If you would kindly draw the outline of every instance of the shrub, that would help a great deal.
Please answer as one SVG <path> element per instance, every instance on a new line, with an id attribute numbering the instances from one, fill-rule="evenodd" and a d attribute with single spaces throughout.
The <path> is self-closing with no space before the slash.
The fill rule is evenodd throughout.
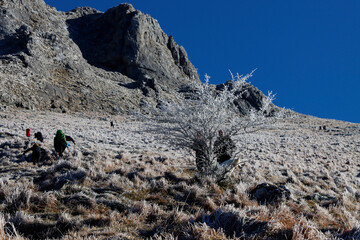
<path id="1" fill-rule="evenodd" d="M 175 100 L 171 102 L 163 102 L 162 108 L 165 113 L 162 119 L 167 124 L 162 124 L 152 129 L 165 135 L 167 143 L 191 150 L 196 156 L 196 163 L 198 172 L 202 175 L 212 176 L 219 181 L 225 178 L 238 164 L 236 148 L 231 154 L 232 161 L 228 161 L 221 164 L 217 163 L 219 148 L 222 147 L 216 144 L 218 137 L 219 130 L 223 130 L 235 143 L 240 140 L 235 137 L 240 134 L 251 131 L 255 131 L 268 122 L 273 120 L 280 116 L 279 111 L 273 111 L 272 101 L 274 97 L 271 92 L 267 96 L 262 95 L 254 101 L 261 102 L 254 107 L 250 104 L 240 111 L 246 110 L 246 115 L 239 112 L 240 105 L 235 103 L 245 98 L 249 97 L 250 85 L 246 82 L 252 75 L 252 73 L 244 76 L 240 75 L 232 76 L 232 80 L 224 84 L 217 88 L 209 83 L 209 77 L 206 76 L 205 83 L 197 82 L 192 83 L 191 90 L 186 92 L 189 94 L 178 93 L 174 93 Z"/>

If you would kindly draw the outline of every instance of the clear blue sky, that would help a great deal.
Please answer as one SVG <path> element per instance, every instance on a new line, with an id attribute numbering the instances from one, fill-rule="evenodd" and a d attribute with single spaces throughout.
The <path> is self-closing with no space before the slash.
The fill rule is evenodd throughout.
<path id="1" fill-rule="evenodd" d="M 271 90 L 277 94 L 275 104 L 281 107 L 289 108 L 298 112 L 324 118 L 329 118 L 360 123 L 360 0 L 301 0 L 296 1 L 280 0 L 183 0 L 179 1 L 161 0 L 134 0 L 129 2 L 137 9 L 156 18 L 167 35 L 173 35 L 176 42 L 185 48 L 191 61 L 197 69 L 201 79 L 204 79 L 204 73 L 210 74 L 212 83 L 222 83 L 230 78 L 229 69 L 234 73 L 245 74 L 256 68 L 257 70 L 250 82 L 264 92 Z M 67 11 L 79 6 L 88 6 L 104 11 L 123 2 L 112 0 L 45 0 L 45 2 L 61 11 Z"/>

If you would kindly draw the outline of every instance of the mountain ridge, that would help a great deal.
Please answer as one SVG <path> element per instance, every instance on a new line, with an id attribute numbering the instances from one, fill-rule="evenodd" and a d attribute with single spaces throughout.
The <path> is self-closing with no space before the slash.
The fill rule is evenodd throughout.
<path id="1" fill-rule="evenodd" d="M 0 3 L 0 104 L 7 106 L 38 110 L 50 110 L 60 112 L 95 111 L 116 114 L 127 114 L 136 110 L 146 114 L 157 114 L 162 100 L 173 101 L 173 91 L 186 92 L 193 81 L 200 81 L 197 71 L 190 61 L 184 48 L 176 43 L 173 36 L 165 35 L 158 22 L 149 15 L 136 10 L 131 4 L 121 4 L 108 10 L 103 13 L 93 8 L 83 7 L 66 12 L 59 12 L 54 8 L 49 6 L 42 0 L 28 1 L 13 0 Z M 240 97 L 242 113 L 250 106 L 258 106 L 263 94 L 253 86 L 246 85 L 257 101 Z"/>

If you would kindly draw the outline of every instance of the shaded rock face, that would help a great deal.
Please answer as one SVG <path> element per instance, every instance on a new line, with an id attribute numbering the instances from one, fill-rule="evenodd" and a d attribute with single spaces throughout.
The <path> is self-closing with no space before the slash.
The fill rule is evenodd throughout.
<path id="1" fill-rule="evenodd" d="M 258 89 L 250 84 L 247 83 L 242 86 L 241 91 L 236 93 L 237 94 L 237 98 L 234 102 L 234 104 L 238 110 L 240 114 L 245 115 L 247 114 L 248 109 L 253 108 L 259 111 L 262 106 L 263 102 L 263 101 L 266 96 Z M 227 83 L 217 85 L 215 90 L 221 91 L 225 86 L 232 90 L 233 86 L 233 82 L 230 80 L 226 82 Z"/>
<path id="2" fill-rule="evenodd" d="M 126 114 L 137 111 L 147 114 L 158 114 L 162 101 L 172 101 L 174 97 L 172 92 L 177 91 L 181 92 L 194 81 L 200 81 L 195 68 L 188 59 L 185 49 L 177 44 L 172 36 L 167 36 L 160 27 L 159 23 L 148 15 L 136 10 L 129 4 L 121 4 L 108 10 L 104 13 L 88 7 L 78 8 L 68 12 L 59 12 L 49 6 L 42 0 L 12 0 L 0 1 L 0 106 L 17 107 L 29 109 L 48 110 L 66 113 L 84 111 L 104 112 L 116 114 Z M 251 106 L 257 99 L 255 95 L 259 92 L 244 97 L 255 100 L 248 101 L 247 99 L 239 101 L 239 109 Z"/>
<path id="3" fill-rule="evenodd" d="M 149 16 L 134 9 L 132 5 L 128 4 L 122 4 L 108 10 L 104 13 L 95 13 L 67 20 L 71 37 L 80 48 L 84 57 L 91 64 L 98 67 L 113 71 L 118 71 L 132 79 L 136 80 L 139 86 L 149 87 L 157 92 L 159 87 L 166 91 L 170 87 L 177 87 L 191 80 L 199 80 L 197 73 L 194 67 L 190 62 L 184 49 L 175 42 L 172 36 L 167 36 L 160 27 L 157 21 Z"/>
<path id="4" fill-rule="evenodd" d="M 30 55 L 30 53 L 27 47 L 27 45 L 30 41 L 31 40 L 30 36 L 31 34 L 28 27 L 26 25 L 22 25 L 22 26 L 17 29 L 16 29 L 14 33 L 9 33 L 9 34 L 4 36 L 4 37 L 0 42 L 0 46 L 1 50 L 0 51 L 2 55 L 13 54 L 17 54 L 21 52 L 23 52 L 28 55 Z"/>

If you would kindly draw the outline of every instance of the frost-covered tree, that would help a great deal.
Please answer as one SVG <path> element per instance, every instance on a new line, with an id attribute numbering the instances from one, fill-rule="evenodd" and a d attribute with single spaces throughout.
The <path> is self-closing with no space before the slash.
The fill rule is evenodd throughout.
<path id="1" fill-rule="evenodd" d="M 246 85 L 248 86 L 247 80 L 251 77 L 253 72 L 250 73 L 244 76 L 239 74 L 233 75 L 231 72 L 232 80 L 222 86 L 222 90 L 217 90 L 215 86 L 209 83 L 210 76 L 205 75 L 205 83 L 197 82 L 192 83 L 191 90 L 187 94 L 181 93 L 174 93 L 175 100 L 171 102 L 164 102 L 162 109 L 165 111 L 165 119 L 168 124 L 166 126 L 162 125 L 162 131 L 171 143 L 190 150 L 195 154 L 197 170 L 200 174 L 212 176 L 219 180 L 224 178 L 238 165 L 240 160 L 237 156 L 238 151 L 234 150 L 231 153 L 231 159 L 220 164 L 217 162 L 219 145 L 215 143 L 219 136 L 219 130 L 223 130 L 225 134 L 233 140 L 236 146 L 238 139 L 235 137 L 248 131 L 254 131 L 275 118 L 279 116 L 278 111 L 272 111 L 273 108 L 272 101 L 274 97 L 271 92 L 266 96 L 262 96 L 260 107 L 247 109 L 247 114 L 240 114 L 234 102 L 246 94 L 244 91 L 247 91 Z"/>

